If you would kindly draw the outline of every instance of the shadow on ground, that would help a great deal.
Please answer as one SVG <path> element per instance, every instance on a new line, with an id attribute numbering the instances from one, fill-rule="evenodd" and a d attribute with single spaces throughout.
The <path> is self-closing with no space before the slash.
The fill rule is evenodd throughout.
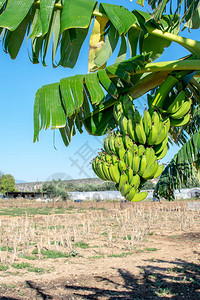
<path id="1" fill-rule="evenodd" d="M 151 299 L 192 299 L 196 300 L 200 299 L 200 265 L 182 260 L 171 261 L 157 260 L 152 258 L 147 261 L 148 265 L 144 267 L 137 266 L 140 270 L 140 274 L 137 276 L 123 269 L 117 269 L 117 271 L 113 277 L 108 274 L 104 276 L 94 276 L 85 274 L 85 276 L 77 277 L 75 275 L 64 280 L 58 280 L 46 283 L 40 282 L 27 281 L 24 290 L 24 297 L 15 297 L 16 294 L 3 294 L 11 297 L 1 297 L 2 293 L 0 295 L 0 300 L 35 299 L 94 299 L 107 299 L 111 300 L 124 299 L 142 299 L 146 300 Z"/>
<path id="2" fill-rule="evenodd" d="M 66 285 L 65 289 L 74 291 L 74 296 L 80 297 L 82 299 L 101 299 L 101 297 L 112 300 L 117 299 L 169 299 L 169 297 L 172 299 L 193 299 L 195 300 L 200 299 L 200 265 L 199 265 L 181 260 L 177 260 L 176 262 L 170 262 L 173 266 L 169 268 L 162 267 L 162 264 L 170 263 L 166 261 L 155 260 L 156 266 L 151 265 L 141 268 L 140 276 L 135 276 L 126 270 L 118 269 L 119 276 L 112 279 L 107 277 L 97 276 L 95 277 L 96 281 L 104 285 L 104 288 L 92 287 L 88 286 Z"/>

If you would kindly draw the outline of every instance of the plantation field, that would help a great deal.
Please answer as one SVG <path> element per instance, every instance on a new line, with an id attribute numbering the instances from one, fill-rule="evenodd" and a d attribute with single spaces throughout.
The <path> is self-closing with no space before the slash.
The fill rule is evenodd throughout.
<path id="1" fill-rule="evenodd" d="M 196 201 L 161 202 L 123 203 L 113 201 L 109 202 L 88 202 L 76 203 L 72 202 L 49 204 L 25 200 L 0 201 L 0 299 L 141 299 L 200 299 L 200 210 L 189 209 L 188 202 Z"/>

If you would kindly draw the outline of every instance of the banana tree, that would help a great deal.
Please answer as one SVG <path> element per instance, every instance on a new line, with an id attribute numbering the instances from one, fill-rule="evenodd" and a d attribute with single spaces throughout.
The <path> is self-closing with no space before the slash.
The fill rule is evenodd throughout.
<path id="1" fill-rule="evenodd" d="M 172 12 L 172 0 L 148 1 L 153 10 L 151 14 L 138 10 L 130 11 L 122 6 L 108 4 L 90 0 L 69 1 L 43 0 L 38 1 L 30 0 L 0 0 L 0 34 L 5 52 L 9 53 L 12 59 L 16 58 L 25 36 L 29 38 L 31 50 L 28 55 L 33 63 L 37 63 L 41 60 L 42 64 L 46 65 L 45 60 L 48 48 L 52 46 L 52 63 L 54 67 L 59 66 L 73 68 L 77 61 L 82 46 L 88 34 L 90 34 L 89 47 L 89 58 L 88 69 L 90 73 L 61 79 L 60 82 L 44 86 L 37 91 L 34 108 L 34 141 L 38 140 L 40 130 L 44 128 L 59 129 L 63 140 L 67 147 L 77 130 L 81 133 L 85 128 L 91 135 L 104 135 L 108 130 L 115 130 L 119 124 L 113 114 L 113 109 L 125 95 L 129 95 L 133 102 L 149 91 L 149 109 L 158 111 L 168 117 L 167 108 L 165 104 L 184 88 L 187 98 L 191 98 L 190 116 L 199 108 L 199 93 L 198 72 L 200 68 L 200 42 L 179 36 L 180 26 L 195 29 L 199 28 L 199 1 L 177 1 L 177 7 Z M 169 133 L 169 143 L 183 143 L 199 129 L 199 120 L 192 117 L 190 123 L 180 126 L 171 126 Z M 178 60 L 155 62 L 173 42 L 177 43 L 188 50 L 192 54 Z M 163 98 L 162 103 L 158 101 L 163 82 L 170 80 L 174 82 Z M 121 44 L 114 65 L 107 66 L 107 60 L 115 54 L 119 42 Z M 164 14 L 164 10 L 170 8 L 172 14 Z M 143 5 L 145 1 L 137 1 L 138 4 Z"/>

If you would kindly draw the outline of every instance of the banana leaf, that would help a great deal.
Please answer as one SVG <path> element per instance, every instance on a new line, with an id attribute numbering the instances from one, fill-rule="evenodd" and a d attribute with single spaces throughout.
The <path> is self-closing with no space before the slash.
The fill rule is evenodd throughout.
<path id="1" fill-rule="evenodd" d="M 100 28 L 98 33 L 100 41 L 91 46 L 89 53 L 90 57 L 89 60 L 89 70 L 94 71 L 101 68 L 104 68 L 107 61 L 115 51 L 119 38 L 121 43 L 116 62 L 120 62 L 126 58 L 133 57 L 137 54 L 146 54 L 149 50 L 149 44 L 155 44 L 153 51 L 152 60 L 158 57 L 170 43 L 162 40 L 163 43 L 157 43 L 158 39 L 153 34 L 148 32 L 147 26 L 153 26 L 165 32 L 167 31 L 172 32 L 172 28 L 174 27 L 173 20 L 166 22 L 167 17 L 163 16 L 158 22 L 152 20 L 150 14 L 135 10 L 131 12 L 122 6 L 103 3 L 99 5 L 99 13 L 97 9 L 97 1 L 87 0 L 73 1 L 65 0 L 67 1 L 43 0 L 38 1 L 30 0 L 22 0 L 18 1 L 12 0 L 0 0 L 0 30 L 2 45 L 13 59 L 15 59 L 27 34 L 31 41 L 31 51 L 28 51 L 30 59 L 33 63 L 38 63 L 41 61 L 44 66 L 46 65 L 45 58 L 50 48 L 52 48 L 52 61 L 53 67 L 61 66 L 66 67 L 73 68 L 78 60 L 79 54 L 82 47 L 87 36 L 91 33 L 91 39 L 93 34 L 90 29 L 93 18 L 95 24 L 100 24 Z M 140 52 L 137 51 L 140 38 Z M 128 40 L 129 49 L 126 45 Z M 101 17 L 101 13 L 106 14 Z M 142 30 L 143 34 L 139 35 Z M 19 40 L 16 39 L 19 35 Z M 57 61 L 54 60 L 57 56 Z"/>
<path id="2" fill-rule="evenodd" d="M 174 191 L 175 189 L 179 189 L 183 187 L 188 187 L 192 184 L 196 183 L 199 178 L 199 171 L 196 166 L 199 166 L 200 156 L 200 131 L 197 131 L 190 140 L 186 142 L 166 167 L 161 175 L 159 180 L 154 190 L 154 196 L 158 198 L 164 198 L 168 200 L 175 200 Z"/>
<path id="3" fill-rule="evenodd" d="M 175 1 L 171 0 L 146 0 L 153 10 L 152 17 L 156 22 L 160 20 L 163 14 L 166 10 L 166 9 L 170 10 L 171 14 L 175 15 L 177 14 L 182 15 L 182 17 L 180 23 L 183 22 L 185 27 L 191 28 L 192 29 L 196 29 L 200 27 L 200 7 L 199 0 L 179 0 Z M 144 4 L 144 0 L 142 1 L 137 1 L 137 3 L 143 6 Z"/>
<path id="4" fill-rule="evenodd" d="M 170 72 L 159 72 L 143 74 L 137 74 L 140 70 L 146 66 L 149 56 L 144 56 L 140 55 L 126 61 L 111 66 L 104 70 L 99 70 L 98 72 L 84 75 L 77 75 L 72 77 L 61 79 L 59 83 L 54 84 L 43 87 L 36 94 L 34 118 L 35 129 L 34 134 L 34 141 L 38 141 L 40 130 L 50 128 L 59 128 L 62 136 L 66 145 L 71 141 L 71 137 L 76 133 L 76 129 L 81 132 L 84 126 L 90 134 L 99 135 L 105 134 L 109 127 L 113 128 L 115 124 L 112 114 L 113 105 L 119 100 L 120 95 L 129 94 L 135 99 L 140 97 L 149 91 L 160 85 Z M 57 115 L 55 115 L 54 96 L 57 109 Z"/>

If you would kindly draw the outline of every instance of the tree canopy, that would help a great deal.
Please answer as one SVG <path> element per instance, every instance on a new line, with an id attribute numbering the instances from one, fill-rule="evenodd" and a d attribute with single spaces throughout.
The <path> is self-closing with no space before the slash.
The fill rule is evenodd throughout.
<path id="1" fill-rule="evenodd" d="M 15 187 L 15 180 L 13 176 L 9 174 L 1 174 L 0 177 L 0 194 L 1 192 L 4 196 L 7 192 L 12 192 L 16 190 Z"/>
<path id="2" fill-rule="evenodd" d="M 181 37 L 186 28 L 194 30 L 200 28 L 200 5 L 198 0 L 180 0 L 175 3 L 171 0 L 146 0 L 153 11 L 150 13 L 138 10 L 130 11 L 121 5 L 116 5 L 89 0 L 72 1 L 68 0 L 35 1 L 31 0 L 0 0 L 0 35 L 5 52 L 8 52 L 12 59 L 15 59 L 26 35 L 29 39 L 29 56 L 32 62 L 46 65 L 45 60 L 48 49 L 52 47 L 52 63 L 54 67 L 59 66 L 73 68 L 77 62 L 81 48 L 86 38 L 90 33 L 88 69 L 90 73 L 61 79 L 60 82 L 41 87 L 36 94 L 34 110 L 34 141 L 39 140 L 39 131 L 44 128 L 59 129 L 66 147 L 70 142 L 77 129 L 81 134 L 85 128 L 91 135 L 104 135 L 108 130 L 113 130 L 118 124 L 113 114 L 113 109 L 124 95 L 129 95 L 133 101 L 149 92 L 149 99 L 156 95 L 156 91 L 170 76 L 181 77 L 181 86 L 177 83 L 169 93 L 169 97 L 173 98 L 181 89 L 185 90 L 187 98 L 191 99 L 190 122 L 180 127 L 172 126 L 169 131 L 169 142 L 184 145 L 191 137 L 196 135 L 199 141 L 199 98 L 200 42 L 195 40 Z M 188 50 L 190 54 L 186 57 L 176 60 L 156 62 L 173 42 L 177 43 Z M 188 147 L 177 155 L 176 161 L 188 161 L 191 165 L 199 166 L 199 142 L 197 142 L 197 148 L 190 147 L 192 141 Z M 119 43 L 119 50 L 114 64 L 108 66 L 108 60 L 116 50 Z M 180 184 L 173 184 L 173 188 L 180 186 L 185 175 L 179 176 L 172 177 L 178 179 Z M 157 194 L 168 197 L 170 193 L 163 193 L 157 187 Z M 153 100 L 149 101 L 149 108 L 153 107 L 157 108 Z M 144 5 L 145 1 L 137 0 L 137 4 Z M 161 115 L 163 107 L 159 107 Z M 189 170 L 194 170 L 192 166 Z M 183 33 L 179 34 L 180 29 Z M 169 188 L 169 179 L 167 184 Z"/>

